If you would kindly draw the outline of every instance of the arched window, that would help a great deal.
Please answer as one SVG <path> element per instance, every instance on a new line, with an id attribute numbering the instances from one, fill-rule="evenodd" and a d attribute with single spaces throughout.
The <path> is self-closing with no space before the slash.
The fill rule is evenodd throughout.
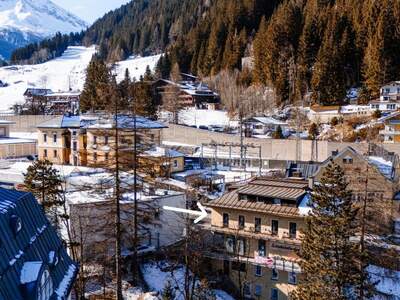
<path id="1" fill-rule="evenodd" d="M 43 272 L 39 282 L 38 283 L 38 295 L 37 299 L 40 300 L 49 300 L 53 293 L 53 284 L 52 279 L 48 270 L 44 270 L 44 272 Z"/>

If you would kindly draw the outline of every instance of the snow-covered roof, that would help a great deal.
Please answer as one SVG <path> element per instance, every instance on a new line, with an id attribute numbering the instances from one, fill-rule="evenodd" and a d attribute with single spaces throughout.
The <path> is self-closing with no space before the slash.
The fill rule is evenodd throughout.
<path id="1" fill-rule="evenodd" d="M 135 117 L 131 116 L 123 115 L 119 115 L 116 119 L 108 118 L 104 118 L 93 116 L 94 117 L 86 116 L 57 116 L 50 120 L 45 122 L 38 125 L 38 128 L 75 128 L 98 129 L 112 129 L 118 122 L 118 127 L 124 129 L 133 129 L 134 127 Z M 161 123 L 157 122 L 141 116 L 136 116 L 136 129 L 157 129 L 166 128 L 166 126 Z"/>
<path id="2" fill-rule="evenodd" d="M 184 157 L 184 154 L 175 150 L 157 146 L 149 150 L 144 153 L 144 155 L 148 156 L 157 157 L 169 157 L 173 158 L 180 157 Z"/>
<path id="3" fill-rule="evenodd" d="M 276 119 L 272 117 L 253 117 L 248 119 L 247 118 L 246 122 L 254 122 L 254 121 L 262 123 L 268 125 L 276 125 L 285 126 L 289 125 L 287 123 Z"/>
<path id="4" fill-rule="evenodd" d="M 388 161 L 381 157 L 375 156 L 369 156 L 368 159 L 368 161 L 376 167 L 377 167 L 380 172 L 386 177 L 389 179 L 391 179 L 393 174 L 393 166 L 392 162 Z"/>
<path id="5" fill-rule="evenodd" d="M 4 120 L 0 120 L 0 125 L 10 125 L 15 124 L 15 122 Z"/>

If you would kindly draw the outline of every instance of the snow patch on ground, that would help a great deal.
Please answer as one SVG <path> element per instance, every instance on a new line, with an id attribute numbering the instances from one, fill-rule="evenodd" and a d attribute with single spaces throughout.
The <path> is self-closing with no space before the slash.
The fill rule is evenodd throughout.
<path id="1" fill-rule="evenodd" d="M 127 60 L 116 63 L 117 82 L 123 81 L 125 74 L 125 70 L 128 69 L 130 74 L 130 77 L 139 80 L 141 75 L 145 74 L 148 65 L 152 72 L 155 68 L 161 56 L 162 55 L 156 55 L 152 56 L 145 57 L 135 56 L 130 56 Z"/>
<path id="2" fill-rule="evenodd" d="M 175 300 L 184 299 L 183 295 L 179 294 L 179 290 L 182 291 L 184 290 L 184 282 L 185 270 L 184 266 L 178 266 L 174 270 L 164 271 L 163 272 L 162 267 L 167 267 L 169 263 L 165 262 L 160 262 L 158 263 L 147 263 L 141 266 L 144 279 L 149 287 L 151 289 L 160 293 L 161 294 L 167 282 L 170 281 L 171 285 L 177 288 L 176 293 Z M 236 300 L 229 295 L 225 292 L 220 290 L 214 290 L 215 295 L 217 300 Z"/>
<path id="3" fill-rule="evenodd" d="M 396 300 L 400 299 L 400 271 L 389 270 L 384 268 L 373 265 L 369 265 L 367 269 L 370 276 L 371 282 L 376 283 L 375 287 L 379 295 L 377 295 L 372 298 L 376 300 L 387 299 L 392 299 Z"/>

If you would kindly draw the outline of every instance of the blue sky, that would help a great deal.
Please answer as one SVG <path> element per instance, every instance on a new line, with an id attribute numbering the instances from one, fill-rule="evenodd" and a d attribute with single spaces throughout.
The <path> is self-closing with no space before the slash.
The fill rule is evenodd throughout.
<path id="1" fill-rule="evenodd" d="M 51 0 L 55 3 L 59 5 L 69 11 L 73 13 L 84 20 L 89 23 L 93 23 L 96 19 L 102 16 L 107 12 L 113 9 L 117 8 L 126 3 L 130 0 Z"/>

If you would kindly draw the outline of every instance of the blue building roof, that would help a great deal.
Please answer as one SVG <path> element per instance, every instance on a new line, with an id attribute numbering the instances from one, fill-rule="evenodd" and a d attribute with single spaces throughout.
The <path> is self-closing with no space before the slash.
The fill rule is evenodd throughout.
<path id="1" fill-rule="evenodd" d="M 77 265 L 72 261 L 53 227 L 49 223 L 40 206 L 32 194 L 0 188 L 0 300 L 33 300 L 38 299 L 39 288 L 42 276 L 47 276 L 51 280 L 50 299 L 66 299 L 71 289 L 76 277 L 78 269 Z"/>
<path id="2" fill-rule="evenodd" d="M 133 129 L 134 123 L 135 118 L 133 116 L 123 115 L 118 115 L 118 118 L 103 118 L 99 117 L 77 116 L 57 116 L 50 120 L 38 125 L 38 128 L 66 128 L 64 129 L 73 128 L 110 129 L 114 127 L 117 122 L 120 129 Z M 167 128 L 164 124 L 157 122 L 141 116 L 136 116 L 136 125 L 137 129 L 158 129 Z"/>

